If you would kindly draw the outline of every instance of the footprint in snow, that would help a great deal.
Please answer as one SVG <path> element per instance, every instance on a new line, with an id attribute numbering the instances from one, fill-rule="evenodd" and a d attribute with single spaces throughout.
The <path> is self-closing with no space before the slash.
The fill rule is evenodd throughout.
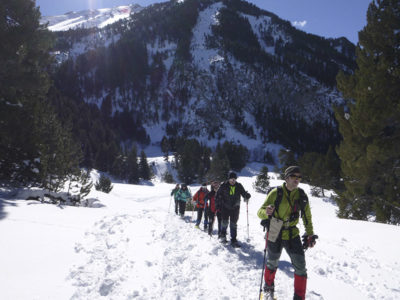
<path id="1" fill-rule="evenodd" d="M 99 289 L 99 292 L 101 296 L 107 296 L 112 290 L 114 283 L 113 281 L 109 279 L 105 279 L 101 285 Z"/>

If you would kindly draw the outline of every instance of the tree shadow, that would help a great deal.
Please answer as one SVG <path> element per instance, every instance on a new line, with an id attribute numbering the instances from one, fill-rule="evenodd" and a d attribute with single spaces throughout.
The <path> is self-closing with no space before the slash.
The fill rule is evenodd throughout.
<path id="1" fill-rule="evenodd" d="M 329 203 L 335 206 L 337 206 L 337 203 L 333 197 L 323 197 L 322 200 L 327 203 Z"/>
<path id="2" fill-rule="evenodd" d="M 187 215 L 189 216 L 184 216 L 184 218 L 183 218 L 186 223 L 195 223 L 195 221 L 193 221 L 191 216 Z"/>
<path id="3" fill-rule="evenodd" d="M 0 195 L 0 220 L 6 217 L 7 214 L 4 211 L 4 200 Z"/>
<path id="4" fill-rule="evenodd" d="M 16 206 L 16 203 L 12 202 L 13 201 L 8 200 L 2 195 L 0 193 L 0 220 L 6 218 L 7 214 L 4 209 L 6 205 L 9 206 Z"/>

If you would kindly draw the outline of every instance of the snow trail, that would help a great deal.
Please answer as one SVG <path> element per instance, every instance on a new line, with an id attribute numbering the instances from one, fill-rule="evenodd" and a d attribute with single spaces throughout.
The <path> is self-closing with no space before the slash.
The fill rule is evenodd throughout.
<path id="1" fill-rule="evenodd" d="M 239 249 L 220 244 L 217 239 L 215 226 L 212 238 L 204 230 L 195 229 L 191 211 L 187 211 L 184 220 L 175 215 L 172 203 L 168 213 L 170 199 L 166 189 L 155 189 L 151 187 L 141 187 L 134 193 L 117 189 L 124 185 L 116 185 L 115 195 L 126 204 L 122 209 L 99 219 L 85 235 L 82 241 L 76 244 L 75 251 L 80 257 L 81 264 L 74 265 L 68 277 L 75 288 L 72 299 L 98 299 L 102 297 L 109 299 L 157 299 L 161 297 L 165 299 L 254 299 L 258 296 L 265 243 L 261 227 L 255 214 L 264 199 L 264 195 L 255 194 L 249 204 L 250 232 L 250 242 L 246 243 L 246 209 L 242 204 L 238 227 L 238 236 L 243 246 Z M 341 227 L 334 222 L 352 222 L 339 220 L 332 214 L 317 214 L 326 210 L 333 204 L 310 197 L 313 210 L 315 227 L 321 238 L 315 248 L 307 251 L 306 256 L 309 280 L 307 291 L 307 299 L 313 300 L 330 299 L 347 295 L 353 299 L 376 299 L 395 300 L 394 294 L 400 295 L 399 286 L 400 271 L 398 261 L 392 265 L 374 257 L 376 249 L 349 240 L 356 238 L 353 232 L 347 235 L 345 231 L 332 234 L 330 226 Z M 285 251 L 283 251 L 276 278 L 276 293 L 280 299 L 291 299 L 293 295 L 293 268 Z M 392 279 L 385 281 L 383 287 L 381 277 L 385 277 L 388 273 L 393 274 Z"/>
<path id="2" fill-rule="evenodd" d="M 238 238 L 242 245 L 240 249 L 218 243 L 215 225 L 213 238 L 205 232 L 194 228 L 194 222 L 191 218 L 192 212 L 187 212 L 184 220 L 175 215 L 172 202 L 169 210 L 170 192 L 175 184 L 133 185 L 115 183 L 110 195 L 93 191 L 91 197 L 98 199 L 102 205 L 96 208 L 57 206 L 30 201 L 1 199 L 0 240 L 0 281 L 1 299 L 150 299 L 254 299 L 258 296 L 265 243 L 256 213 L 266 196 L 254 192 L 251 187 L 255 177 L 240 177 L 239 180 L 252 195 L 249 204 L 250 242 L 244 242 L 247 238 L 246 206 L 242 205 L 238 225 Z M 400 241 L 399 227 L 360 221 L 338 219 L 335 214 L 335 206 L 330 200 L 309 196 L 312 210 L 315 233 L 319 235 L 316 247 L 306 252 L 308 274 L 307 300 L 361 299 L 382 300 L 400 300 L 400 262 L 398 257 Z M 293 270 L 288 255 L 283 251 L 275 281 L 277 297 L 290 300 L 293 296 Z M 280 181 L 272 179 L 271 186 L 279 185 Z M 302 185 L 308 195 L 311 187 Z M 25 284 L 24 289 L 19 288 L 22 280 Z M 192 187 L 192 194 L 198 187 Z"/>

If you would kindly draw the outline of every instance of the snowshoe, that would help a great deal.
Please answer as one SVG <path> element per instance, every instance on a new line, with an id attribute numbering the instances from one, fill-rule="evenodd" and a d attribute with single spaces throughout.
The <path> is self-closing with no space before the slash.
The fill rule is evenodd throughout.
<path id="1" fill-rule="evenodd" d="M 274 285 L 270 286 L 265 285 L 263 291 L 262 295 L 261 293 L 261 299 L 259 300 L 274 300 L 278 299 L 274 296 Z"/>
<path id="2" fill-rule="evenodd" d="M 268 293 L 261 293 L 260 300 L 277 300 L 277 297 L 274 296 Z"/>

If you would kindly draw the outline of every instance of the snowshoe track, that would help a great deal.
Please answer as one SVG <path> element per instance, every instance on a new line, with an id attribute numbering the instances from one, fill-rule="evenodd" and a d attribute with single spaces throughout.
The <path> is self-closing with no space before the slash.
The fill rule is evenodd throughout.
<path id="1" fill-rule="evenodd" d="M 244 299 L 257 299 L 259 290 L 263 251 L 241 240 L 242 248 L 233 248 L 230 244 L 224 245 L 220 243 L 215 235 L 211 237 L 206 233 L 195 228 L 189 215 L 182 219 L 173 213 L 168 214 L 157 209 L 149 210 L 139 210 L 137 215 L 122 214 L 111 216 L 107 216 L 96 222 L 91 230 L 86 232 L 82 242 L 76 244 L 75 249 L 82 262 L 72 267 L 69 278 L 76 289 L 71 299 L 149 299 Z M 306 299 L 315 300 L 324 300 L 317 283 L 325 283 L 331 279 L 353 286 L 357 295 L 364 295 L 366 299 L 394 300 L 393 296 L 387 296 L 382 289 L 377 288 L 373 281 L 388 272 L 394 275 L 385 288 L 400 286 L 400 269 L 398 264 L 391 265 L 381 265 L 369 248 L 358 248 L 344 240 L 330 242 L 336 252 L 343 252 L 339 257 L 348 257 L 348 260 L 338 261 L 332 256 L 317 247 L 306 252 L 309 281 Z M 293 270 L 288 259 L 283 252 L 276 279 L 276 296 L 280 299 L 291 299 L 293 295 Z M 376 270 L 375 278 L 365 278 L 362 271 L 367 269 Z M 400 294 L 400 289 L 395 290 L 391 288 L 392 292 Z M 249 295 L 249 291 L 254 291 L 254 295 Z"/>

